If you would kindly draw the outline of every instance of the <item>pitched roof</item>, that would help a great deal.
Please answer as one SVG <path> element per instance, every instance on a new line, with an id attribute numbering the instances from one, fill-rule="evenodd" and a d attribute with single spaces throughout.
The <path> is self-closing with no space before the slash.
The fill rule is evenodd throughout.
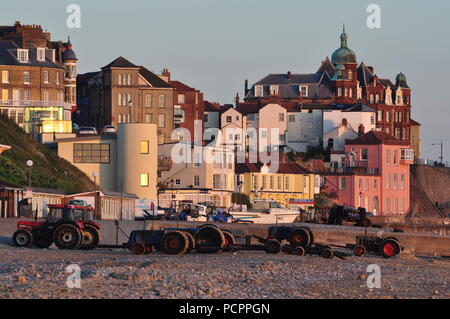
<path id="1" fill-rule="evenodd" d="M 139 68 L 139 66 L 135 65 L 125 58 L 121 56 L 119 56 L 119 57 L 107 65 L 102 68 L 110 68 L 114 67 L 119 68 Z"/>
<path id="2" fill-rule="evenodd" d="M 246 115 L 250 113 L 258 113 L 261 107 L 262 106 L 258 103 L 252 102 L 246 102 L 244 103 L 240 103 L 236 108 L 241 114 Z"/>
<path id="3" fill-rule="evenodd" d="M 293 162 L 278 162 L 278 169 L 276 173 L 281 174 L 310 174 L 311 172 L 298 164 Z M 248 172 L 259 173 L 264 164 L 259 162 L 257 163 L 251 163 L 245 162 L 247 163 L 235 163 L 235 173 L 240 174 L 246 173 Z M 269 163 L 267 166 L 270 167 Z"/>
<path id="4" fill-rule="evenodd" d="M 318 73 L 320 73 L 327 72 L 330 77 L 334 77 L 333 76 L 335 72 L 335 68 L 329 57 L 326 57 L 326 58 L 322 63 L 317 72 Z"/>
<path id="5" fill-rule="evenodd" d="M 19 62 L 19 61 L 15 55 L 14 50 L 19 48 L 14 42 L 7 40 L 0 40 L 0 65 L 30 66 L 45 67 L 52 68 L 56 68 L 63 69 L 62 66 L 46 58 L 45 61 L 37 61 L 37 53 L 36 48 L 28 48 L 28 62 L 26 63 Z"/>
<path id="6" fill-rule="evenodd" d="M 220 112 L 220 105 L 217 103 L 212 103 L 208 101 L 204 100 L 204 109 L 205 111 L 216 112 Z"/>
<path id="7" fill-rule="evenodd" d="M 169 84 L 177 90 L 180 91 L 197 91 L 197 90 L 191 87 L 190 87 L 183 83 L 179 81 L 177 81 L 169 80 Z"/>
<path id="8" fill-rule="evenodd" d="M 153 87 L 168 88 L 173 88 L 170 84 L 163 80 L 158 76 L 144 67 L 142 65 L 139 70 L 139 74 L 143 76 L 147 82 L 148 81 Z"/>
<path id="9" fill-rule="evenodd" d="M 394 85 L 391 81 L 390 79 L 379 79 L 379 81 L 385 88 L 390 87 L 394 87 Z"/>
<path id="10" fill-rule="evenodd" d="M 367 86 L 373 82 L 374 75 L 366 65 L 365 65 L 363 61 L 358 67 L 357 72 L 357 77 L 362 87 L 366 87 Z"/>
<path id="11" fill-rule="evenodd" d="M 294 84 L 313 83 L 317 83 L 321 80 L 323 73 L 305 74 L 289 74 L 286 73 L 282 74 L 270 74 L 254 84 L 258 85 L 283 84 Z"/>
<path id="12" fill-rule="evenodd" d="M 334 109 L 336 110 L 340 110 L 343 112 L 376 112 L 374 109 L 362 103 L 355 103 L 355 104 L 335 105 Z"/>
<path id="13" fill-rule="evenodd" d="M 356 138 L 352 140 L 346 140 L 345 143 L 347 145 L 376 145 L 380 144 L 393 145 L 409 145 L 409 141 L 405 140 L 397 139 L 391 135 L 387 133 L 379 131 L 369 131 L 369 132 Z"/>
<path id="14" fill-rule="evenodd" d="M 410 123 L 412 126 L 420 126 L 422 125 L 418 122 L 412 119 L 411 118 Z"/>

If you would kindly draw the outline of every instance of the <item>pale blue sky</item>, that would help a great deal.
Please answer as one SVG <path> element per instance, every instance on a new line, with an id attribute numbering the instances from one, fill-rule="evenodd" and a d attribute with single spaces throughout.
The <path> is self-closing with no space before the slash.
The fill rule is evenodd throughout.
<path id="1" fill-rule="evenodd" d="M 375 71 L 379 76 L 394 79 L 397 73 L 404 72 L 413 91 L 413 117 L 422 124 L 422 143 L 424 155 L 437 160 L 439 147 L 431 147 L 432 143 L 443 140 L 450 155 L 450 135 L 448 131 L 450 115 L 450 35 L 450 2 L 446 0 L 388 0 L 317 0 L 313 1 L 291 0 L 264 1 L 260 0 L 127 0 L 89 0 L 36 0 L 2 3 L 0 14 L 0 24 L 8 25 L 19 19 L 23 24 L 40 24 L 52 33 L 53 39 L 65 39 L 69 34 L 79 59 L 79 72 L 85 72 L 97 70 L 121 55 L 156 72 L 168 66 L 174 78 L 203 91 L 207 100 L 230 104 L 237 91 L 242 96 L 244 80 L 248 78 L 251 84 L 269 73 L 308 73 L 316 71 L 321 61 L 338 47 L 342 24 L 346 23 L 350 47 L 356 52 L 358 60 L 375 67 Z M 66 6 L 72 3 L 80 4 L 82 12 L 82 29 L 68 29 L 66 25 Z M 366 27 L 366 7 L 372 3 L 380 4 L 382 11 L 382 28 L 372 30 Z M 446 160 L 450 162 L 450 156 L 446 154 Z"/>

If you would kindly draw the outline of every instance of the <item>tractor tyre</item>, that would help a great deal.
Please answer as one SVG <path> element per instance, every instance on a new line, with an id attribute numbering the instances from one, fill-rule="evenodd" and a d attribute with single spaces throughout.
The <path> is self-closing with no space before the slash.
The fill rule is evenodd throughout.
<path id="1" fill-rule="evenodd" d="M 297 228 L 293 230 L 290 232 L 288 239 L 291 245 L 296 246 L 300 246 L 304 248 L 308 247 L 311 243 L 311 239 L 309 231 L 303 228 Z"/>
<path id="2" fill-rule="evenodd" d="M 325 249 L 321 249 L 320 254 L 320 256 L 326 259 L 333 259 L 334 257 L 334 253 L 332 249 L 328 248 L 323 248 Z"/>
<path id="3" fill-rule="evenodd" d="M 153 251 L 153 246 L 149 245 L 145 245 L 145 249 L 144 254 L 145 254 L 147 255 L 152 253 Z"/>
<path id="4" fill-rule="evenodd" d="M 188 251 L 189 247 L 189 240 L 185 233 L 181 231 L 169 231 L 163 236 L 161 245 L 164 253 L 174 255 L 183 255 Z"/>
<path id="5" fill-rule="evenodd" d="M 33 242 L 33 237 L 32 233 L 28 230 L 24 229 L 20 229 L 15 232 L 12 237 L 12 241 L 15 246 L 28 248 L 32 246 Z"/>
<path id="6" fill-rule="evenodd" d="M 304 248 L 300 246 L 298 246 L 294 248 L 293 249 L 291 252 L 292 255 L 303 256 L 305 256 L 306 252 Z"/>
<path id="7" fill-rule="evenodd" d="M 356 256 L 360 257 L 364 256 L 367 252 L 365 247 L 361 245 L 358 245 L 354 247 L 353 251 L 355 255 Z"/>
<path id="8" fill-rule="evenodd" d="M 188 253 L 194 250 L 195 248 L 195 240 L 192 234 L 188 232 L 184 232 L 184 233 L 186 236 L 189 242 Z"/>
<path id="9" fill-rule="evenodd" d="M 145 245 L 142 243 L 138 242 L 133 244 L 130 249 L 132 253 L 132 254 L 137 255 L 141 255 L 145 253 L 146 249 Z"/>
<path id="10" fill-rule="evenodd" d="M 82 231 L 82 240 L 81 249 L 84 250 L 91 250 L 95 249 L 98 245 L 100 240 L 100 235 L 99 231 L 95 228 L 90 226 L 86 226 Z"/>
<path id="11" fill-rule="evenodd" d="M 56 246 L 60 249 L 78 249 L 81 245 L 83 237 L 81 230 L 76 226 L 72 224 L 63 224 L 56 228 L 54 233 L 53 240 Z"/>
<path id="12" fill-rule="evenodd" d="M 382 241 L 380 245 L 380 249 L 379 252 L 384 256 L 382 257 L 388 258 L 393 257 L 401 253 L 401 248 L 400 243 L 396 240 L 392 238 L 387 238 Z"/>
<path id="13" fill-rule="evenodd" d="M 265 252 L 269 254 L 277 254 L 281 252 L 282 250 L 282 246 L 280 242 L 278 240 L 274 239 L 270 239 L 266 241 L 265 246 Z"/>
<path id="14" fill-rule="evenodd" d="M 230 248 L 230 247 L 235 245 L 236 244 L 236 240 L 234 236 L 231 232 L 227 230 L 223 230 L 222 232 L 223 232 L 225 239 L 225 248 Z"/>
<path id="15" fill-rule="evenodd" d="M 35 238 L 33 243 L 35 247 L 43 249 L 47 249 L 53 244 L 53 240 L 51 236 L 49 235 L 39 238 Z"/>
<path id="16" fill-rule="evenodd" d="M 194 236 L 196 244 L 196 251 L 200 253 L 215 253 L 221 250 L 225 245 L 226 240 L 223 232 L 215 226 L 208 225 L 202 227 L 196 232 Z"/>

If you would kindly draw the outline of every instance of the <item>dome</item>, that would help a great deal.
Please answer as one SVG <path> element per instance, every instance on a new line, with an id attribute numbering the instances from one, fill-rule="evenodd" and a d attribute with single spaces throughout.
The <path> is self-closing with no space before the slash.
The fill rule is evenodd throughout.
<path id="1" fill-rule="evenodd" d="M 407 83 L 407 79 L 405 75 L 406 74 L 400 73 L 396 76 L 396 83 L 395 87 L 408 88 L 409 88 Z"/>
<path id="2" fill-rule="evenodd" d="M 348 37 L 346 33 L 345 32 L 345 25 L 344 28 L 342 35 L 341 33 L 341 47 L 334 52 L 332 56 L 332 60 L 333 64 L 348 63 L 357 63 L 356 55 L 354 51 L 348 48 L 347 41 L 348 41 Z"/>
<path id="3" fill-rule="evenodd" d="M 396 78 L 396 81 L 399 82 L 403 81 L 406 82 L 407 80 L 405 74 L 401 73 L 399 73 Z"/>
<path id="4" fill-rule="evenodd" d="M 62 52 L 62 57 L 63 61 L 70 60 L 78 60 L 75 53 L 72 49 L 72 45 L 70 41 L 70 38 L 68 38 L 68 42 L 65 45 L 65 49 L 63 53 Z"/>

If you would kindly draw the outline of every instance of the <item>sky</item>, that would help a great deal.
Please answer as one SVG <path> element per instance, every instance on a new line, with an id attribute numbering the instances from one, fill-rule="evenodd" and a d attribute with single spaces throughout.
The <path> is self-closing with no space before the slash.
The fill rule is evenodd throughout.
<path id="1" fill-rule="evenodd" d="M 344 22 L 349 39 L 349 47 L 356 52 L 358 61 L 374 66 L 377 76 L 394 80 L 399 72 L 405 73 L 412 91 L 412 117 L 422 124 L 422 157 L 438 160 L 440 148 L 430 144 L 444 142 L 444 161 L 450 161 L 450 137 L 449 131 L 450 108 L 450 18 L 450 0 L 370 0 L 309 0 L 140 0 L 24 0 L 3 2 L 0 17 L 0 25 L 12 25 L 17 19 L 24 24 L 38 24 L 50 31 L 54 40 L 65 40 L 69 35 L 79 61 L 79 73 L 95 71 L 120 56 L 158 73 L 167 66 L 173 78 L 201 90 L 207 100 L 231 104 L 237 91 L 242 98 L 245 78 L 252 84 L 270 73 L 315 73 L 323 59 L 340 46 L 339 38 Z M 381 29 L 367 28 L 367 6 L 377 3 L 381 9 Z M 66 11 L 68 4 L 78 4 L 81 9 L 81 28 L 68 28 L 66 21 L 69 15 Z"/>

